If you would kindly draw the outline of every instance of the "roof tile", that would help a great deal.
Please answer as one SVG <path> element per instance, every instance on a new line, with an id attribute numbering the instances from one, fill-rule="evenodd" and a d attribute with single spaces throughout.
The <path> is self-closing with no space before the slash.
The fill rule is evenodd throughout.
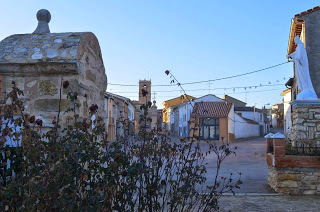
<path id="1" fill-rule="evenodd" d="M 195 117 L 211 117 L 218 118 L 227 117 L 232 107 L 232 103 L 228 102 L 196 102 L 192 112 L 192 116 Z"/>
<path id="2" fill-rule="evenodd" d="M 318 10 L 320 10 L 320 6 L 316 6 L 316 7 L 310 9 L 302 12 L 298 14 L 295 15 L 295 17 L 298 17 L 303 16 L 310 13 L 314 12 Z"/>

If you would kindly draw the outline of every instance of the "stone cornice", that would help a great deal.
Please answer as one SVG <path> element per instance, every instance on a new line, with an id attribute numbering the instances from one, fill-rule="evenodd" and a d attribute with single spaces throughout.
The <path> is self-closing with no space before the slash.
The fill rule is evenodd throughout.
<path id="1" fill-rule="evenodd" d="M 3 76 L 14 76 L 18 77 L 31 76 L 55 75 L 74 75 L 79 74 L 78 71 L 78 62 L 74 60 L 73 61 L 71 60 L 72 61 L 51 62 L 47 62 L 31 63 L 27 64 L 13 63 L 0 63 L 0 75 Z"/>

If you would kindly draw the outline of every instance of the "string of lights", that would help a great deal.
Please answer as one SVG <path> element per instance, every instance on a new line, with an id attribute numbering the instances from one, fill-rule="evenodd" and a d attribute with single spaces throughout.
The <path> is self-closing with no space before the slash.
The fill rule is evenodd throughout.
<path id="1" fill-rule="evenodd" d="M 255 93 L 264 92 L 268 91 L 283 90 L 282 88 L 277 88 L 279 89 L 270 89 L 264 90 L 254 91 L 246 92 L 248 91 L 242 92 L 237 92 L 223 93 L 219 93 L 213 95 L 221 95 L 236 94 L 241 94 L 245 93 L 248 94 Z M 176 96 L 170 96 L 166 95 L 164 96 L 156 96 L 159 98 L 174 97 L 178 97 Z M 138 94 L 134 96 L 125 96 L 128 98 L 135 98 L 139 95 Z M 197 95 L 194 97 L 198 96 L 202 96 L 200 95 Z"/>
<path id="2" fill-rule="evenodd" d="M 266 85 L 261 84 L 259 85 L 253 85 L 238 87 L 233 87 L 215 88 L 210 88 L 210 90 L 222 90 L 239 89 L 249 89 L 253 88 L 255 89 L 261 87 L 269 87 L 280 86 L 284 86 L 284 84 L 264 84 Z M 151 92 L 162 93 L 163 93 L 170 92 L 168 93 L 175 92 L 180 92 L 181 90 L 156 90 Z M 187 92 L 202 91 L 206 91 L 209 89 L 207 88 L 202 88 L 198 89 L 188 89 L 184 90 Z M 135 91 L 111 91 L 114 93 L 138 93 Z"/>
<path id="3" fill-rule="evenodd" d="M 271 66 L 253 71 L 240 74 L 230 76 L 226 77 L 219 78 L 207 80 L 190 82 L 184 83 L 179 84 L 181 85 L 190 85 L 204 83 L 212 82 L 217 81 L 229 79 L 243 76 L 260 72 L 277 67 L 286 64 L 290 62 L 288 61 L 281 63 Z M 138 86 L 138 84 L 128 84 L 112 83 L 108 83 L 108 85 L 117 86 Z M 163 87 L 176 86 L 176 84 L 174 83 L 172 84 L 164 84 L 152 85 L 152 87 Z"/>

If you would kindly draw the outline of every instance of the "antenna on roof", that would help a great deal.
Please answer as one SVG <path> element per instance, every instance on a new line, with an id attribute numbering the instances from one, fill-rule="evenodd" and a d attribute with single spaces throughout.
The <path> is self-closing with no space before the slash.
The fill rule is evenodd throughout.
<path id="1" fill-rule="evenodd" d="M 154 92 L 153 101 L 157 100 L 156 99 L 156 94 L 158 93 Z"/>

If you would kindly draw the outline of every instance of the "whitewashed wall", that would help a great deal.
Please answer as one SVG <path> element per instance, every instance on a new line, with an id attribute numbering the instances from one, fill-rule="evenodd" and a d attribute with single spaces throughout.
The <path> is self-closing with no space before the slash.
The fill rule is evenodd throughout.
<path id="1" fill-rule="evenodd" d="M 291 92 L 289 92 L 284 95 L 286 96 L 283 96 L 284 112 L 284 131 L 285 135 L 287 135 L 290 139 L 291 135 L 292 122 L 291 117 L 291 105 L 289 104 L 291 101 Z"/>
<path id="2" fill-rule="evenodd" d="M 235 139 L 251 137 L 258 136 L 260 135 L 260 125 L 256 124 L 251 124 L 246 122 L 242 117 L 235 113 L 235 123 L 234 121 L 235 127 Z"/>
<path id="3" fill-rule="evenodd" d="M 234 104 L 232 104 L 232 107 L 228 115 L 228 133 L 236 134 L 235 133 L 235 115 L 234 108 Z"/>
<path id="4" fill-rule="evenodd" d="M 266 123 L 265 122 L 263 113 L 261 112 L 255 111 L 257 112 L 249 111 L 235 111 L 241 113 L 242 115 L 242 117 L 252 120 L 253 120 L 259 123 L 259 125 L 263 127 L 262 129 L 262 133 L 266 132 L 266 125 L 265 127 Z"/>

